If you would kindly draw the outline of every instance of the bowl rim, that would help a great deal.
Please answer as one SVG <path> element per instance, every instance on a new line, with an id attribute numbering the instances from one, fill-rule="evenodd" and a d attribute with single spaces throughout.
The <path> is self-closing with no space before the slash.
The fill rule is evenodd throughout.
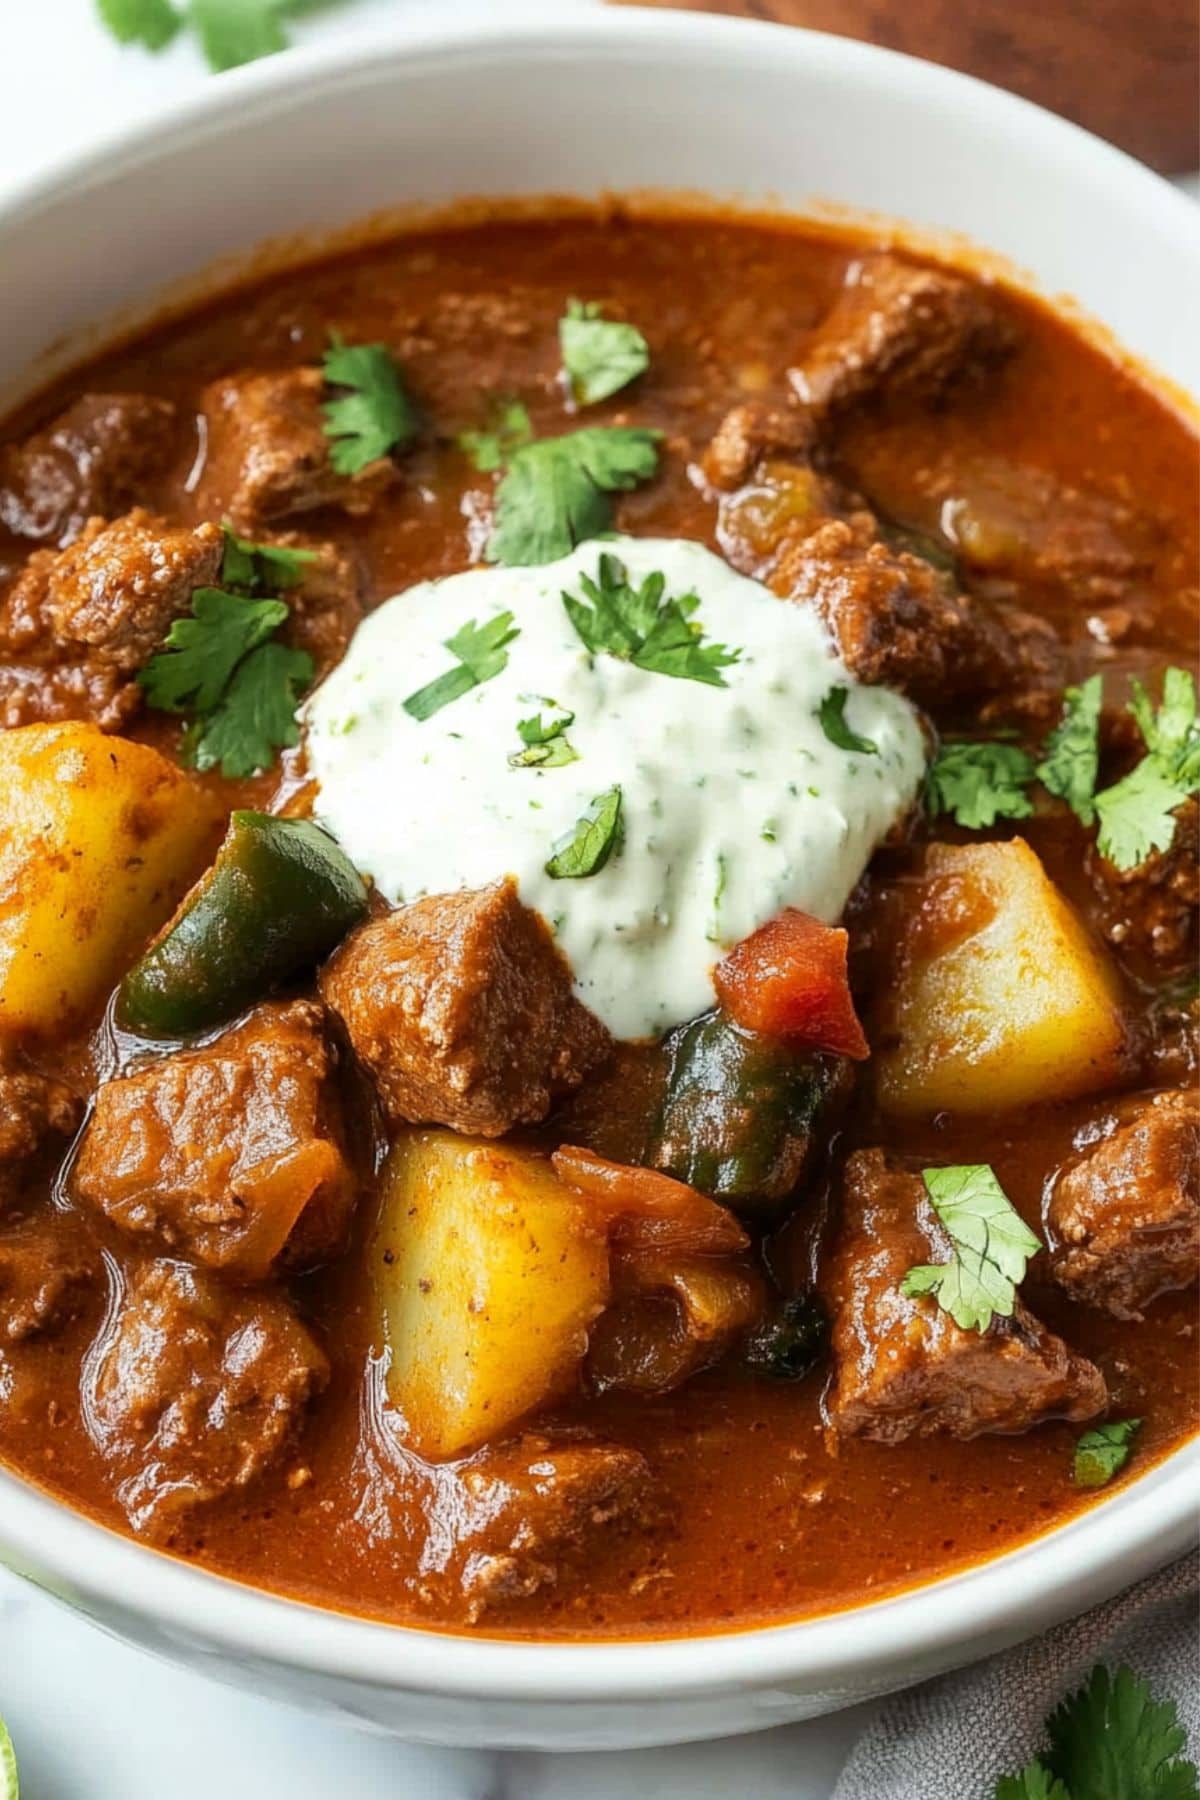
<path id="1" fill-rule="evenodd" d="M 614 1641 L 492 1638 L 372 1620 L 270 1592 L 153 1551 L 0 1468 L 0 1546 L 16 1568 L 87 1611 L 151 1621 L 164 1650 L 179 1639 L 216 1643 L 242 1657 L 380 1688 L 526 1702 L 624 1702 L 759 1688 L 817 1685 L 832 1693 L 868 1667 L 878 1689 L 916 1679 L 965 1644 L 1017 1640 L 1127 1584 L 1185 1549 L 1195 1534 L 1200 1438 L 1193 1438 L 1113 1495 L 1007 1553 L 876 1601 L 809 1618 L 726 1631 Z M 381 63 L 484 54 L 498 60 L 583 47 L 631 52 L 655 45 L 680 58 L 727 58 L 756 48 L 868 87 L 901 82 L 949 121 L 970 110 L 973 120 L 1001 134 L 1034 133 L 1052 161 L 1089 165 L 1093 178 L 1121 188 L 1189 254 L 1197 227 L 1193 204 L 1124 153 L 1036 106 L 968 76 L 874 46 L 797 28 L 703 14 L 623 8 L 527 12 L 498 23 L 471 18 L 396 21 L 253 65 L 97 137 L 24 178 L 0 183 L 0 237 L 68 189 L 120 178 L 171 146 L 219 135 L 226 121 L 378 74 Z"/>

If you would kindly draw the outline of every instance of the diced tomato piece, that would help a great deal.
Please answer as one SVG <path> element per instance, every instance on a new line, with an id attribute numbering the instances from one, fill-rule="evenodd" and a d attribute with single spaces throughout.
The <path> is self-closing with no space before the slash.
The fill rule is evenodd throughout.
<path id="1" fill-rule="evenodd" d="M 854 1008 L 847 973 L 847 932 L 830 927 L 798 909 L 787 909 L 743 941 L 716 966 L 712 979 L 721 1005 L 739 1025 L 764 1035 L 862 1060 L 869 1056 L 869 1047 Z"/>

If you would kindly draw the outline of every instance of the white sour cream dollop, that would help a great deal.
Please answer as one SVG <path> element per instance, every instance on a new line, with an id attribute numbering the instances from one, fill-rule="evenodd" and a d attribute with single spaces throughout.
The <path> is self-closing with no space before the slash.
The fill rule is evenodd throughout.
<path id="1" fill-rule="evenodd" d="M 394 904 L 515 876 L 521 897 L 547 919 L 574 972 L 577 992 L 619 1038 L 658 1033 L 712 1005 L 711 968 L 724 951 L 788 905 L 834 923 L 878 842 L 912 805 L 925 767 L 925 744 L 915 709 L 898 693 L 856 684 L 812 609 L 782 600 L 694 542 L 623 537 L 587 542 L 555 565 L 477 569 L 414 587 L 379 606 L 359 627 L 344 658 L 303 709 L 309 771 L 319 786 L 315 815 Z M 580 575 L 595 577 L 601 553 L 619 558 L 634 584 L 661 570 L 669 596 L 696 593 L 703 639 L 741 652 L 719 687 L 646 670 L 585 648 L 562 603 L 563 590 L 580 595 Z M 456 664 L 444 642 L 471 619 L 480 625 L 507 610 L 517 631 L 504 670 L 420 722 L 404 711 L 403 700 Z M 544 866 L 593 801 L 616 785 L 621 787 L 623 838 L 601 870 L 583 878 L 554 878 Z M 522 749 L 517 722 L 552 709 L 575 714 L 566 734 L 579 759 L 554 767 L 512 767 L 509 756 Z M 820 703 L 836 684 L 848 688 L 845 722 L 878 753 L 850 752 L 830 741 L 818 718 Z"/>

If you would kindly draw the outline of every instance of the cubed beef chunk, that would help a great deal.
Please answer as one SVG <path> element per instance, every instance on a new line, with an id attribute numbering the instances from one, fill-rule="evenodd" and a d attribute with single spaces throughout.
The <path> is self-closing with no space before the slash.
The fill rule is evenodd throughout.
<path id="1" fill-rule="evenodd" d="M 121 1474 L 117 1494 L 135 1530 L 163 1534 L 188 1509 L 249 1485 L 283 1456 L 295 1438 L 309 1403 L 328 1382 L 329 1364 L 323 1351 L 283 1298 L 269 1291 L 232 1292 L 207 1273 L 170 1261 L 154 1261 L 127 1273 L 122 1298 L 94 1353 L 87 1413 L 90 1427 L 109 1463 Z"/>
<path id="2" fill-rule="evenodd" d="M 263 1004 L 238 1026 L 200 1048 L 168 1054 L 101 1085 L 71 1175 L 72 1193 L 127 1233 L 148 1238 L 240 1279 L 260 1279 L 280 1260 L 288 1267 L 320 1260 L 337 1250 L 355 1198 L 355 1182 L 343 1148 L 340 1110 L 334 1083 L 335 1055 L 324 1032 L 321 1008 L 307 1001 Z"/>
<path id="3" fill-rule="evenodd" d="M 1121 870 L 1093 849 L 1089 859 L 1089 870 L 1103 910 L 1106 934 L 1111 942 L 1136 957 L 1145 957 L 1163 968 L 1195 967 L 1198 921 L 1200 914 L 1200 798 L 1190 797 L 1177 809 L 1174 835 L 1167 851 L 1155 851 L 1131 869 Z"/>
<path id="4" fill-rule="evenodd" d="M 138 394 L 84 395 L 46 428 L 21 444 L 0 451 L 0 522 L 15 535 L 43 543 L 68 544 L 79 535 L 88 519 L 97 515 L 114 516 L 145 497 L 147 485 L 160 472 L 171 451 L 175 430 L 175 408 L 165 400 Z"/>
<path id="5" fill-rule="evenodd" d="M 1013 332 L 980 285 L 934 269 L 911 266 L 885 254 L 856 261 L 834 305 L 810 337 L 799 365 L 790 374 L 798 396 L 817 416 L 837 414 L 865 402 L 892 404 L 933 404 L 948 398 L 955 389 L 972 384 L 1007 355 L 1013 344 Z"/>
<path id="6" fill-rule="evenodd" d="M 399 476 L 390 458 L 377 458 L 353 476 L 338 473 L 331 460 L 331 441 L 325 432 L 322 405 L 328 394 L 320 371 L 312 366 L 264 373 L 248 373 L 227 378 L 206 391 L 203 407 L 209 423 L 210 443 L 204 486 L 217 492 L 239 528 L 247 530 L 330 506 L 353 515 L 365 513 Z"/>
<path id="7" fill-rule="evenodd" d="M 363 615 L 362 576 L 353 556 L 332 543 L 315 543 L 295 533 L 281 533 L 272 537 L 274 546 L 309 551 L 315 559 L 304 566 L 301 582 L 282 594 L 291 611 L 281 631 L 288 642 L 311 655 L 320 674 L 338 663 Z"/>
<path id="8" fill-rule="evenodd" d="M 103 1287 L 98 1256 L 84 1248 L 79 1238 L 62 1230 L 62 1222 L 44 1209 L 8 1225 L 0 1234 L 0 1342 L 15 1343 L 60 1329 L 78 1313 L 90 1290 Z"/>
<path id="9" fill-rule="evenodd" d="M 549 1438 L 527 1435 L 509 1446 L 496 1447 L 461 1472 L 462 1503 L 458 1509 L 454 1563 L 472 1623 L 491 1609 L 507 1606 L 557 1583 L 563 1571 L 573 1563 L 595 1555 L 607 1537 L 630 1531 L 651 1532 L 662 1523 L 662 1508 L 654 1494 L 649 1466 L 639 1453 L 612 1443 L 582 1440 L 556 1443 Z"/>
<path id="10" fill-rule="evenodd" d="M 708 483 L 719 491 L 733 491 L 747 484 L 763 462 L 776 458 L 795 459 L 803 457 L 811 447 L 812 429 L 809 416 L 798 408 L 784 411 L 748 401 L 733 407 L 724 417 L 701 459 L 701 468 Z"/>
<path id="11" fill-rule="evenodd" d="M 540 916 L 520 903 L 515 882 L 508 878 L 483 889 L 428 897 L 361 926 L 335 954 L 321 975 L 322 996 L 341 1017 L 356 1053 L 374 1079 L 384 1110 L 393 1122 L 442 1123 L 460 1131 L 498 1137 L 516 1125 L 541 1121 L 556 1096 L 572 1090 L 610 1052 L 611 1040 L 604 1026 L 573 995 L 570 971 Z"/>
<path id="12" fill-rule="evenodd" d="M 110 524 L 92 518 L 68 550 L 35 552 L 12 587 L 0 612 L 0 654 L 18 658 L 26 668 L 0 671 L 0 716 L 6 726 L 50 719 L 89 718 L 106 730 L 118 729 L 141 705 L 141 693 L 132 676 L 160 647 L 173 620 L 189 609 L 194 589 L 216 581 L 222 558 L 222 532 L 213 524 L 178 529 L 139 508 Z"/>
<path id="13" fill-rule="evenodd" d="M 1046 1419 L 1084 1420 L 1102 1411 L 1108 1402 L 1104 1378 L 1091 1363 L 1074 1354 L 1018 1301 L 1012 1318 L 995 1317 L 986 1332 L 963 1331 L 931 1296 L 907 1298 L 900 1292 L 903 1277 L 912 1266 L 950 1260 L 950 1245 L 933 1211 L 920 1178 L 876 1149 L 852 1154 L 845 1169 L 841 1234 L 827 1278 L 835 1315 L 832 1342 L 837 1373 L 827 1401 L 829 1420 L 838 1432 L 890 1443 L 939 1431 L 964 1440 L 986 1432 L 1016 1434 Z"/>
<path id="14" fill-rule="evenodd" d="M 1060 1173 L 1050 1193 L 1047 1214 L 1053 1275 L 1072 1297 L 1124 1319 L 1137 1319 L 1159 1293 L 1186 1287 L 1200 1276 L 1200 1098 L 1193 1089 L 1139 1096 L 1120 1107 L 1103 1122 L 1108 1134 Z"/>
<path id="15" fill-rule="evenodd" d="M 11 1050 L 0 1050 L 0 1211 L 4 1210 L 21 1191 L 25 1169 L 47 1140 L 64 1139 L 74 1134 L 83 1112 L 83 1102 L 67 1087 L 29 1067 Z"/>

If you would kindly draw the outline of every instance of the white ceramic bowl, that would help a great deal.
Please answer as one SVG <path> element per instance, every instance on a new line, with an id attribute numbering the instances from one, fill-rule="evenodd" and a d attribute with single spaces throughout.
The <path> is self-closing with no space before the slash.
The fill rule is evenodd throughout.
<path id="1" fill-rule="evenodd" d="M 332 230 L 377 209 L 482 195 L 685 189 L 807 210 L 816 198 L 969 235 L 1026 268 L 1050 293 L 1068 292 L 1179 385 L 1200 391 L 1200 234 L 1190 205 L 1122 155 L 1025 103 L 931 66 L 829 37 L 692 16 L 616 10 L 496 27 L 416 27 L 270 62 L 213 83 L 161 121 L 113 138 L 21 191 L 0 194 L 0 404 L 76 356 L 92 321 L 145 311 L 148 296 L 279 234 Z M 1078 1519 L 986 1565 L 883 1602 L 791 1626 L 687 1640 L 589 1646 L 518 1644 L 389 1628 L 270 1597 L 155 1554 L 64 1509 L 13 1477 L 0 1474 L 0 1556 L 110 1629 L 197 1668 L 424 1741 L 559 1748 L 650 1744 L 744 1731 L 836 1708 L 995 1650 L 1101 1599 L 1183 1550 L 1194 1533 L 1199 1461 L 1194 1443 Z"/>

